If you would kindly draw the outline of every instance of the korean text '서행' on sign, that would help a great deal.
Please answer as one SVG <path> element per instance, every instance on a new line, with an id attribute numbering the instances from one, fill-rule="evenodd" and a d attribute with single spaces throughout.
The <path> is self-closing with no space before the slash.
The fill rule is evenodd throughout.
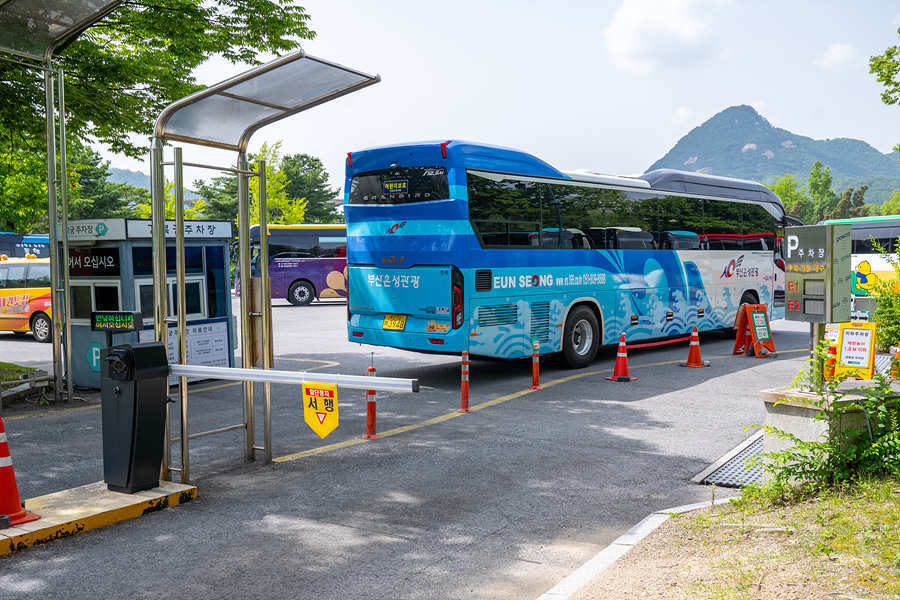
<path id="1" fill-rule="evenodd" d="M 307 382 L 302 384 L 304 413 L 304 420 L 322 440 L 339 426 L 339 416 L 337 386 L 333 384 L 314 382 Z"/>

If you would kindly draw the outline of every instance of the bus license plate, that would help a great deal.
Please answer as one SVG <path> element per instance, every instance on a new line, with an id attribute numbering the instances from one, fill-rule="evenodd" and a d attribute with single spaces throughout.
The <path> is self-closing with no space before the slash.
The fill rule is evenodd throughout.
<path id="1" fill-rule="evenodd" d="M 384 316 L 383 327 L 384 330 L 404 330 L 407 316 L 405 315 L 388 314 Z"/>

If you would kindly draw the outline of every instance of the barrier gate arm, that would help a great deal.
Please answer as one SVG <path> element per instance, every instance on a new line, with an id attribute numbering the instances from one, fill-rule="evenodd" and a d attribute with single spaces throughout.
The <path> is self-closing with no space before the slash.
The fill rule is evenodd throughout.
<path id="1" fill-rule="evenodd" d="M 256 369 L 170 364 L 168 368 L 169 376 L 200 377 L 214 379 L 293 384 L 300 384 L 307 382 L 331 383 L 345 388 L 407 393 L 419 393 L 419 379 L 409 379 L 332 374 Z"/>

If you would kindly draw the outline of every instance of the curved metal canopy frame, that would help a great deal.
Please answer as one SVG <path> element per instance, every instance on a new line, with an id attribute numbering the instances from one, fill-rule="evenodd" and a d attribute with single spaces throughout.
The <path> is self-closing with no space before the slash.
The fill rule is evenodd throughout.
<path id="1" fill-rule="evenodd" d="M 251 135 L 259 129 L 287 117 L 371 85 L 380 81 L 380 76 L 373 76 L 309 55 L 301 50 L 279 58 L 175 102 L 164 110 L 156 122 L 154 137 L 171 141 L 178 141 L 240 152 L 245 152 Z"/>
<path id="2" fill-rule="evenodd" d="M 28 58 L 43 61 L 49 61 L 54 53 L 63 48 L 91 25 L 105 16 L 120 4 L 122 0 L 0 0 L 0 50 Z"/>

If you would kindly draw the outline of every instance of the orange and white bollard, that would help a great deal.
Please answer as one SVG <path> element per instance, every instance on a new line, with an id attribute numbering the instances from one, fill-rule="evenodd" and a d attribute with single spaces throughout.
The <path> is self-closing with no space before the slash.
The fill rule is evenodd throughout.
<path id="1" fill-rule="evenodd" d="M 463 351 L 462 354 L 461 381 L 461 404 L 460 409 L 456 412 L 463 413 L 468 413 L 473 411 L 469 408 L 469 355 L 467 351 Z"/>
<path id="2" fill-rule="evenodd" d="M 533 377 L 532 386 L 528 389 L 537 390 L 541 390 L 542 388 L 539 383 L 539 343 L 537 339 L 533 339 L 532 342 L 533 348 L 532 367 L 532 373 Z"/>
<path id="3" fill-rule="evenodd" d="M 376 432 L 376 390 L 366 390 L 367 409 L 366 428 L 366 433 L 361 437 L 364 439 L 380 439 Z M 367 376 L 376 377 L 376 370 L 374 366 L 370 366 L 367 371 Z"/>

